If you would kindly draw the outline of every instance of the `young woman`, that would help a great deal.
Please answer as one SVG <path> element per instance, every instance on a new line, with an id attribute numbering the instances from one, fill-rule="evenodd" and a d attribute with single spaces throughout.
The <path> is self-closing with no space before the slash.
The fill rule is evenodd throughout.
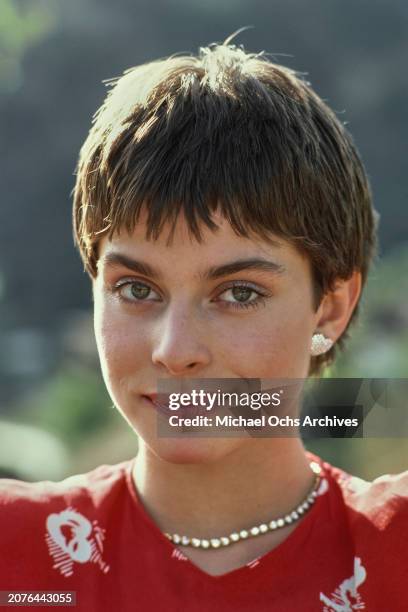
<path id="1" fill-rule="evenodd" d="M 201 49 L 198 57 L 178 56 L 133 68 L 118 79 L 98 113 L 80 155 L 74 199 L 74 235 L 93 286 L 96 337 L 104 378 L 113 402 L 140 439 L 137 458 L 56 483 L 29 484 L 3 480 L 0 490 L 1 543 L 0 578 L 1 590 L 75 591 L 77 610 L 258 610 L 297 612 L 407 609 L 405 549 L 408 475 L 384 476 L 369 484 L 306 452 L 299 437 L 158 436 L 157 425 L 164 408 L 157 395 L 160 382 L 184 385 L 194 380 L 300 379 L 318 375 L 344 345 L 358 306 L 375 248 L 376 219 L 364 170 L 351 138 L 332 112 L 303 80 L 292 71 L 227 43 Z"/>

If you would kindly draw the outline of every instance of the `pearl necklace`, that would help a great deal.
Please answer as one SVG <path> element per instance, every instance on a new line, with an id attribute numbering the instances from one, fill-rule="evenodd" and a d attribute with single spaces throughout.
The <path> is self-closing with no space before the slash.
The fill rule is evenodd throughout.
<path id="1" fill-rule="evenodd" d="M 208 539 L 203 539 L 176 534 L 165 533 L 164 535 L 172 542 L 177 545 L 188 546 L 205 549 L 216 549 L 228 546 L 239 541 L 251 537 L 255 537 L 283 527 L 287 525 L 292 524 L 301 518 L 311 507 L 315 502 L 321 478 L 321 467 L 315 462 L 311 462 L 310 466 L 316 477 L 312 488 L 302 503 L 297 506 L 293 511 L 281 517 L 272 520 L 268 523 L 263 523 L 248 529 L 243 529 L 238 532 L 234 532 L 227 536 Z"/>

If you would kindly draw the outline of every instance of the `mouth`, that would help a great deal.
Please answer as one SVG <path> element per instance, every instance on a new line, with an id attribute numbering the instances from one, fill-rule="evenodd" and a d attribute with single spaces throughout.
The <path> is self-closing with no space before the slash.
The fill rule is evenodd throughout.
<path id="1" fill-rule="evenodd" d="M 163 414 L 167 415 L 171 412 L 165 400 L 165 398 L 159 398 L 159 394 L 155 393 L 150 394 L 142 394 L 142 398 L 149 403 L 149 405 L 157 411 Z"/>
<path id="2" fill-rule="evenodd" d="M 196 405 L 181 406 L 176 410 L 170 409 L 169 404 L 169 399 L 168 395 L 155 393 L 149 394 L 142 394 L 142 398 L 149 403 L 149 405 L 153 408 L 158 412 L 168 417 L 173 414 L 177 414 L 180 416 L 195 416 L 200 413 L 199 407 L 195 406 Z"/>

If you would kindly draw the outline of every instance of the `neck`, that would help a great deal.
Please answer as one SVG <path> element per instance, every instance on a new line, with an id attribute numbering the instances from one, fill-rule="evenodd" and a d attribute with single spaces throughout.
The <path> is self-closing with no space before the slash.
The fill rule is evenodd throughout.
<path id="1" fill-rule="evenodd" d="M 305 498 L 313 485 L 314 479 L 302 442 L 297 438 L 284 438 L 262 439 L 252 439 L 220 461 L 202 464 L 183 464 L 171 463 L 158 457 L 141 440 L 133 474 L 133 479 L 139 495 L 147 511 L 162 531 L 201 538 L 211 538 L 262 523 L 290 512 Z"/>

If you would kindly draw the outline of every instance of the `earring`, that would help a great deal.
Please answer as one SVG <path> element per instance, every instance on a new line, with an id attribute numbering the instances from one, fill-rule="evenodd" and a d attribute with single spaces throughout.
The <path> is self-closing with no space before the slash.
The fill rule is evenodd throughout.
<path id="1" fill-rule="evenodd" d="M 333 345 L 333 340 L 320 333 L 316 333 L 312 336 L 311 351 L 311 355 L 316 356 L 327 352 Z"/>

